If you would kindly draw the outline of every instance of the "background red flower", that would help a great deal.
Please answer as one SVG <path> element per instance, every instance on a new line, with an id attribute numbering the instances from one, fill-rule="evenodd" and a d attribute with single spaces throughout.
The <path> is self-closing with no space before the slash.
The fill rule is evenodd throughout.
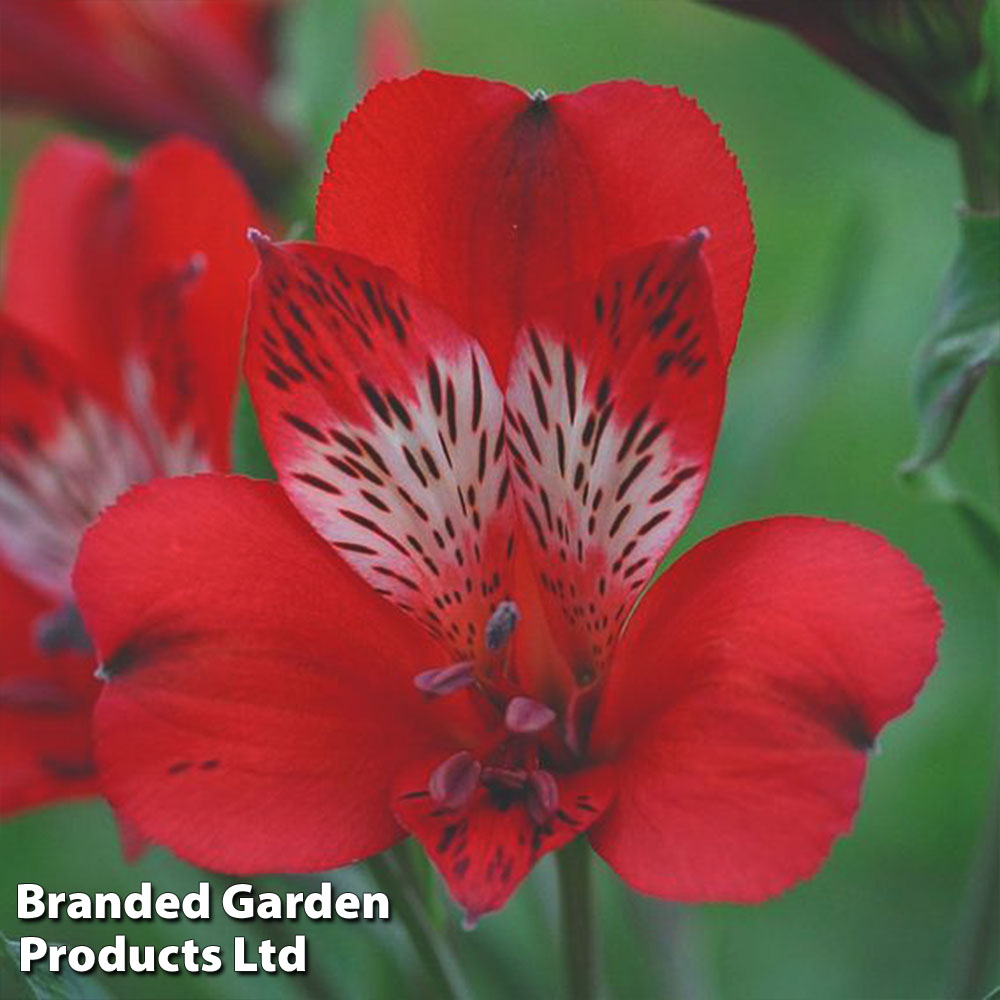
<path id="1" fill-rule="evenodd" d="M 82 531 L 101 508 L 134 482 L 175 472 L 227 467 L 246 283 L 253 263 L 243 234 L 256 215 L 242 183 L 213 152 L 189 140 L 171 140 L 149 148 L 130 169 L 117 166 L 98 145 L 58 138 L 40 152 L 23 174 L 8 234 L 0 322 L 0 579 L 3 590 L 0 683 L 0 807 L 5 812 L 94 791 L 89 735 L 91 706 L 98 690 L 87 640 L 75 615 L 69 575 Z"/>

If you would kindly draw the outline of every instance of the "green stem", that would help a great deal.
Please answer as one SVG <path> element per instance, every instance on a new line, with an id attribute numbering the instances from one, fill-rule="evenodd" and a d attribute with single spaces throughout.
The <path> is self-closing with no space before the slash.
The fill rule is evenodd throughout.
<path id="1" fill-rule="evenodd" d="M 990 102 L 983 107 L 957 112 L 952 116 L 952 129 L 957 143 L 968 208 L 975 212 L 994 213 L 1000 211 L 1000 152 L 996 143 L 997 117 Z"/>
<path id="2" fill-rule="evenodd" d="M 997 959 L 997 942 L 1000 937 L 1000 732 L 997 732 L 992 787 L 981 834 L 962 898 L 962 908 L 956 931 L 947 995 L 964 1000 L 981 996 L 992 984 L 989 980 Z M 995 455 L 1000 459 L 1000 375 L 993 373 L 993 405 L 997 430 Z M 1000 478 L 995 486 L 1000 490 Z"/>
<path id="3" fill-rule="evenodd" d="M 560 893 L 560 909 L 568 1000 L 593 1000 L 596 993 L 596 963 L 590 851 L 586 839 L 579 837 L 556 854 Z"/>
<path id="4" fill-rule="evenodd" d="M 956 933 L 950 979 L 946 995 L 963 1000 L 978 998 L 994 983 L 989 981 L 997 959 L 997 942 L 1000 938 L 1000 759 L 994 772 L 994 786 L 980 839 L 963 896 L 962 912 Z"/>
<path id="5" fill-rule="evenodd" d="M 435 930 L 428 915 L 421 893 L 394 858 L 387 853 L 368 859 L 367 866 L 378 883 L 386 892 L 404 924 L 416 951 L 433 982 L 434 996 L 447 1000 L 467 1000 L 470 994 L 456 957 L 451 950 L 445 935 Z"/>

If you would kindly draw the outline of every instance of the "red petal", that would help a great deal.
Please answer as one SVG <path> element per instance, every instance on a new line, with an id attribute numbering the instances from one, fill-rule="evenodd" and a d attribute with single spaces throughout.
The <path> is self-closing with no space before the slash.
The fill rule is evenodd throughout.
<path id="1" fill-rule="evenodd" d="M 430 860 L 444 879 L 455 902 L 465 910 L 467 923 L 474 924 L 481 916 L 502 907 L 542 856 L 559 848 L 590 827 L 606 809 L 614 794 L 612 768 L 598 767 L 571 774 L 558 774 L 558 809 L 542 826 L 533 822 L 519 790 L 500 797 L 480 785 L 467 805 L 457 810 L 437 805 L 428 792 L 429 776 L 441 759 L 418 761 L 401 774 L 395 785 L 393 808 L 400 823 L 421 842 Z"/>
<path id="2" fill-rule="evenodd" d="M 85 797 L 97 793 L 97 783 L 91 755 L 91 710 L 100 685 L 93 678 L 93 659 L 71 651 L 48 656 L 39 652 L 34 637 L 38 619 L 53 610 L 53 605 L 0 565 L 0 647 L 4 651 L 0 665 L 0 816 L 58 801 Z"/>
<path id="3" fill-rule="evenodd" d="M 80 376 L 66 357 L 14 327 L 0 314 L 0 555 L 20 576 L 55 599 L 70 598 L 69 576 L 82 532 L 100 511 L 133 483 L 151 477 L 153 463 L 130 422 L 116 406 L 107 404 L 112 391 Z"/>
<path id="4" fill-rule="evenodd" d="M 754 239 L 741 175 L 714 125 L 691 100 L 672 90 L 636 82 L 598 84 L 574 94 L 540 100 L 504 84 L 427 72 L 374 88 L 334 139 L 316 213 L 319 240 L 387 265 L 443 307 L 482 342 L 503 385 L 515 329 L 553 291 L 582 280 L 593 281 L 607 260 L 631 250 L 707 225 L 714 237 L 706 253 L 715 278 L 716 304 L 724 353 L 728 358 L 735 345 L 749 279 Z"/>
<path id="5" fill-rule="evenodd" d="M 212 151 L 189 140 L 174 139 L 151 146 L 128 173 L 115 167 L 97 146 L 62 138 L 51 143 L 29 164 L 19 187 L 8 244 L 4 308 L 16 322 L 65 351 L 80 365 L 99 370 L 106 381 L 127 376 L 133 405 L 152 440 L 157 437 L 148 426 L 152 419 L 166 437 L 157 449 L 166 472 L 189 471 L 205 466 L 205 452 L 217 468 L 226 465 L 247 286 L 255 258 L 245 240 L 246 228 L 256 220 L 253 205 L 239 177 Z M 184 279 L 194 261 L 198 275 Z"/>
<path id="6" fill-rule="evenodd" d="M 619 799 L 592 836 L 593 845 L 627 882 L 644 892 L 682 901 L 759 901 L 816 872 L 836 836 L 848 831 L 857 804 L 867 751 L 884 723 L 908 708 L 935 661 L 935 644 L 942 625 L 934 599 L 916 568 L 878 537 L 851 526 L 816 519 L 779 518 L 736 526 L 701 543 L 670 569 L 642 602 L 625 635 L 595 725 L 591 749 L 597 755 L 617 757 Z"/>
<path id="7" fill-rule="evenodd" d="M 389 808 L 390 785 L 397 770 L 414 757 L 452 746 L 408 678 L 441 659 L 440 649 L 409 619 L 374 593 L 313 534 L 276 485 L 234 478 L 207 476 L 164 480 L 131 492 L 90 530 L 82 546 L 74 580 L 81 607 L 110 679 L 95 710 L 97 749 L 105 789 L 114 807 L 145 836 L 199 865 L 235 872 L 320 869 L 349 862 L 387 847 L 401 835 Z"/>
<path id="8" fill-rule="evenodd" d="M 114 127 L 132 130 L 143 136 L 171 130 L 209 131 L 204 111 L 164 75 L 163 55 L 145 28 L 138 4 L 130 2 L 92 3 L 87 0 L 63 0 L 57 3 L 38 3 L 33 0 L 3 0 L 4 31 L 0 37 L 0 86 L 5 99 L 33 101 Z"/>
<path id="9" fill-rule="evenodd" d="M 502 401 L 485 357 L 477 345 L 388 271 L 324 247 L 305 244 L 263 245 L 260 271 L 254 283 L 248 337 L 247 374 L 266 444 L 285 488 L 303 515 L 366 580 L 446 640 L 459 658 L 469 658 L 482 648 L 482 629 L 499 598 L 512 522 L 503 439 Z"/>
<path id="10" fill-rule="evenodd" d="M 86 0 L 38 3 L 33 0 L 3 0 L 4 31 L 0 45 L 0 84 L 4 98 L 32 101 L 145 137 L 182 130 L 221 142 L 248 128 L 246 103 L 260 94 L 271 60 L 267 18 L 274 12 L 275 2 L 232 3 L 228 2 L 173 3 L 121 2 L 96 3 Z"/>
<path id="11" fill-rule="evenodd" d="M 507 436 L 511 452 L 514 488 L 525 520 L 525 532 L 552 616 L 561 617 L 571 632 L 568 660 L 591 675 L 605 667 L 627 614 L 667 550 L 692 515 L 706 480 L 722 411 L 725 371 L 719 355 L 710 278 L 701 252 L 702 234 L 631 253 L 607 266 L 598 285 L 574 289 L 557 308 L 538 315 L 518 340 L 507 395 Z"/>
<path id="12" fill-rule="evenodd" d="M 128 183 L 101 147 L 95 144 L 61 136 L 45 145 L 33 158 L 18 180 L 7 230 L 3 309 L 15 321 L 78 360 L 116 366 L 121 344 L 114 324 L 107 321 L 114 313 L 112 304 L 121 291 L 121 277 L 117 265 L 128 213 Z"/>
<path id="13" fill-rule="evenodd" d="M 214 151 L 188 139 L 173 139 L 152 145 L 134 166 L 130 239 L 127 252 L 138 297 L 138 328 L 131 341 L 153 377 L 159 421 L 169 433 L 189 423 L 208 449 L 214 468 L 226 468 L 249 280 L 257 261 L 246 239 L 247 228 L 255 223 L 257 212 L 240 177 Z M 179 290 L 175 283 L 194 260 L 197 274 Z"/>

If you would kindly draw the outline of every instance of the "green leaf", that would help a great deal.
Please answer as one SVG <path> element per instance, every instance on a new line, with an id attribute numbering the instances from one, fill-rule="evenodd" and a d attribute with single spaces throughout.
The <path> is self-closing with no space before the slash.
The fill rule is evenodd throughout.
<path id="1" fill-rule="evenodd" d="M 106 1000 L 108 994 L 92 979 L 69 970 L 54 973 L 45 968 L 34 968 L 30 974 L 20 972 L 20 942 L 10 940 L 0 934 L 0 995 L 5 1000 Z"/>
<path id="2" fill-rule="evenodd" d="M 962 414 L 976 387 L 991 366 L 1000 363 L 1000 216 L 966 213 L 961 216 L 962 238 L 959 250 L 945 283 L 936 328 L 921 352 L 916 373 L 915 388 L 920 428 L 916 449 L 900 470 L 905 474 L 924 468 L 944 454 L 957 430 Z"/>
<path id="3" fill-rule="evenodd" d="M 938 463 L 903 472 L 902 482 L 924 499 L 950 507 L 989 564 L 995 576 L 1000 580 L 1000 526 L 996 513 L 987 505 L 968 495 L 954 485 L 942 464 Z"/>

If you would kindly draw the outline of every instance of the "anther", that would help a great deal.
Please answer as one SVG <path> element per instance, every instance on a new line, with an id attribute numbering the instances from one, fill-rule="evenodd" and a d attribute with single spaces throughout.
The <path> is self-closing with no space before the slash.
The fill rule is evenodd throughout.
<path id="1" fill-rule="evenodd" d="M 0 683 L 0 706 L 27 711 L 50 713 L 59 713 L 67 711 L 74 707 L 75 702 L 72 696 L 51 681 L 39 678 L 12 678 Z"/>
<path id="2" fill-rule="evenodd" d="M 550 771 L 540 769 L 534 771 L 529 775 L 528 782 L 529 793 L 527 799 L 527 807 L 530 818 L 539 826 L 547 822 L 558 808 L 559 797 L 557 781 Z"/>
<path id="3" fill-rule="evenodd" d="M 34 635 L 36 644 L 43 653 L 50 655 L 71 651 L 86 653 L 92 652 L 93 648 L 77 605 L 73 602 L 67 602 L 56 610 L 42 616 L 35 622 Z"/>
<path id="4" fill-rule="evenodd" d="M 696 249 L 709 239 L 711 235 L 710 229 L 706 226 L 701 226 L 691 231 L 687 238 L 687 242 L 691 249 Z"/>
<path id="5" fill-rule="evenodd" d="M 550 707 L 536 700 L 521 696 L 516 696 L 508 703 L 505 713 L 505 727 L 512 732 L 526 734 L 539 732 L 551 724 L 556 719 L 556 714 Z"/>
<path id="6" fill-rule="evenodd" d="M 253 244 L 260 254 L 266 251 L 271 247 L 272 242 L 271 238 L 255 227 L 249 227 L 246 233 L 247 239 Z"/>
<path id="7" fill-rule="evenodd" d="M 435 802 L 448 809 L 457 809 L 467 804 L 477 788 L 482 768 L 479 762 L 467 751 L 459 751 L 437 766 L 429 777 L 428 790 Z"/>
<path id="8" fill-rule="evenodd" d="M 447 667 L 433 669 L 421 672 L 412 679 L 416 688 L 428 696 L 435 697 L 446 695 L 465 687 L 474 682 L 474 669 L 472 661 L 463 661 Z"/>
<path id="9" fill-rule="evenodd" d="M 528 772 L 522 769 L 487 766 L 482 769 L 482 780 L 487 783 L 510 789 L 522 788 L 528 779 Z"/>
<path id="10" fill-rule="evenodd" d="M 488 649 L 495 652 L 505 646 L 520 618 L 520 613 L 514 601 L 505 600 L 500 602 L 487 622 L 485 630 L 485 642 Z"/>

